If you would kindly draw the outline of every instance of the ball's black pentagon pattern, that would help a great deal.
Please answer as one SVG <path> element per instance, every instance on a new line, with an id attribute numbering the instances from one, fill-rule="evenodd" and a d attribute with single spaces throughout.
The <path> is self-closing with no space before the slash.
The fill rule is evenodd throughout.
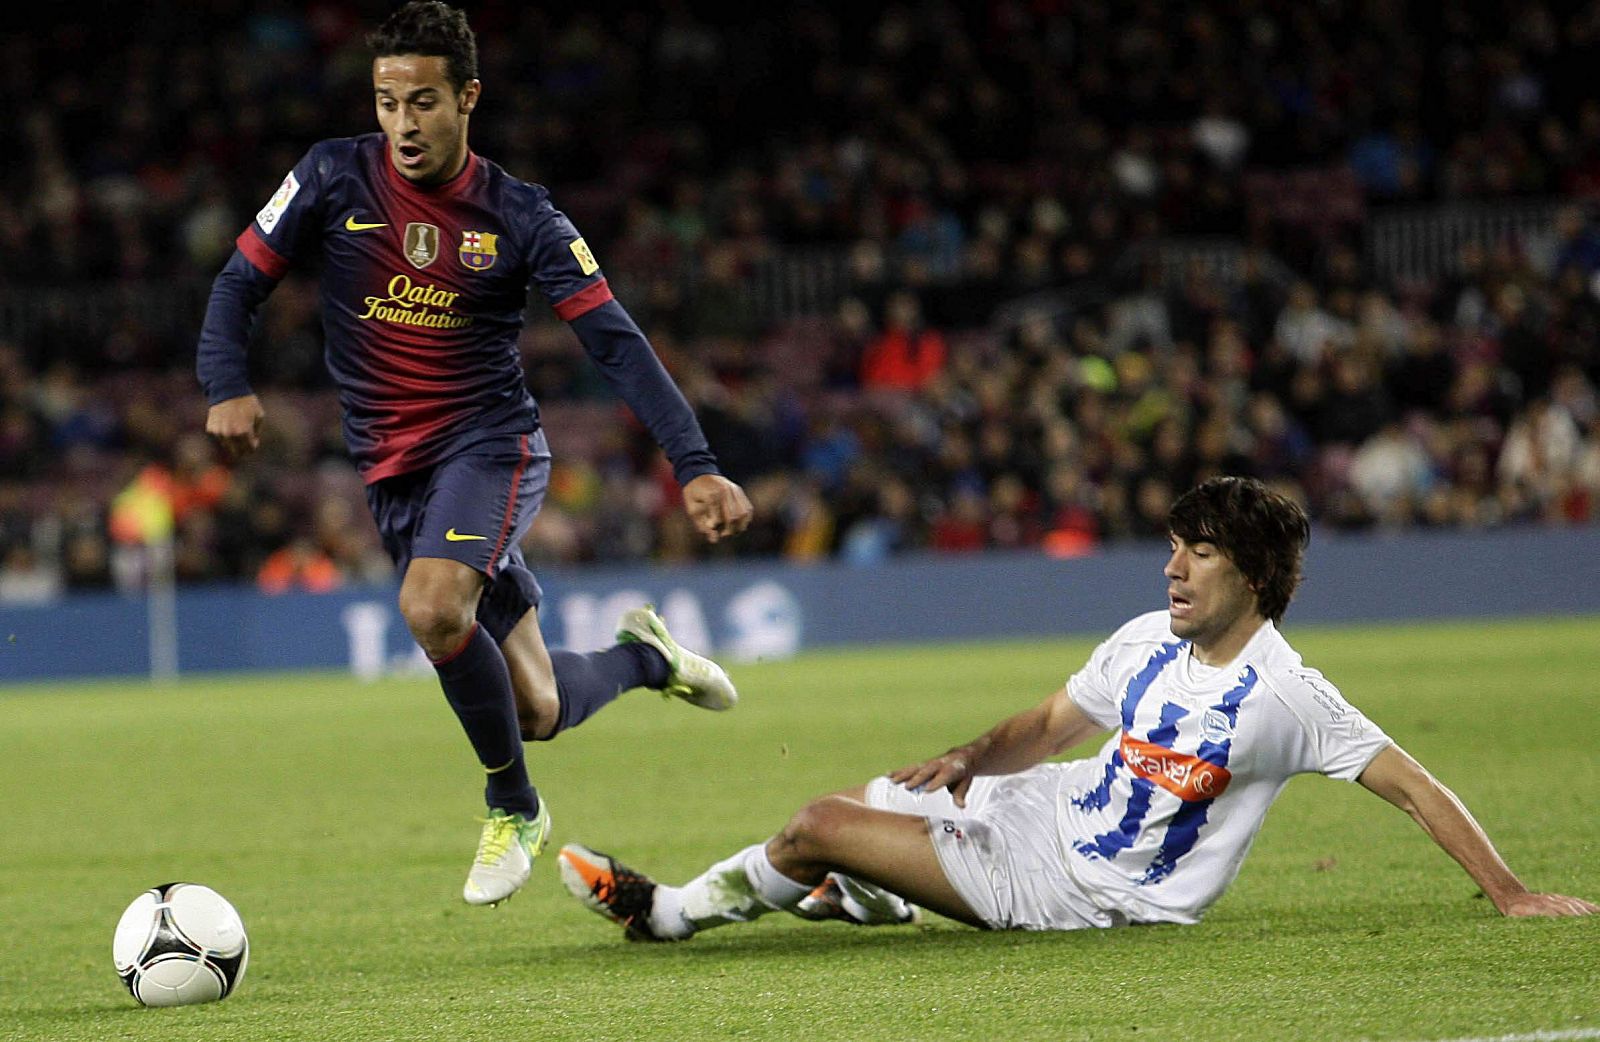
<path id="1" fill-rule="evenodd" d="M 248 937 L 240 931 L 238 950 L 225 953 L 208 948 L 203 942 L 186 933 L 178 915 L 174 913 L 173 898 L 184 888 L 199 885 L 176 880 L 152 888 L 135 901 L 152 898 L 154 915 L 144 941 L 131 964 L 117 964 L 119 977 L 134 998 L 142 1004 L 185 1004 L 189 1002 L 225 998 L 236 988 L 247 966 L 249 950 Z M 182 999 L 175 1003 L 152 1002 L 152 995 L 140 993 L 150 986 L 145 979 L 153 972 L 159 974 L 162 968 L 178 969 L 170 965 L 176 962 L 186 964 L 215 985 L 215 996 L 202 993 L 204 997 Z M 230 909 L 231 905 L 209 888 L 201 887 Z"/>

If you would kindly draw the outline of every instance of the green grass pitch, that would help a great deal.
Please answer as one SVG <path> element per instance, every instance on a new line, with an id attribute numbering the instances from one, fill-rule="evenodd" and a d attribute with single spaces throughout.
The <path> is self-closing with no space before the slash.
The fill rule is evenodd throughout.
<path id="1" fill-rule="evenodd" d="M 480 773 L 431 677 L 362 684 L 340 675 L 192 678 L 160 689 L 141 682 L 5 687 L 0 700 L 0 1039 L 99 1040 L 688 1039 L 1192 1039 L 1427 1040 L 1543 1032 L 1600 1039 L 1600 920 L 1501 920 L 1464 874 L 1403 815 L 1352 784 L 1297 778 L 1273 810 L 1237 883 L 1202 925 L 1053 934 L 987 934 L 937 919 L 918 927 L 870 930 L 776 915 L 670 946 L 631 945 L 563 892 L 550 853 L 518 898 L 495 910 L 465 907 L 458 892 L 476 840 Z M 745 700 L 734 713 L 712 715 L 637 692 L 555 743 L 529 746 L 529 765 L 554 814 L 557 842 L 584 841 L 675 883 L 779 826 L 803 800 L 943 750 L 1049 693 L 1085 659 L 1090 640 L 835 651 L 733 670 Z M 1530 886 L 1600 899 L 1600 618 L 1302 630 L 1288 635 L 1356 703 L 1460 794 Z M 223 1004 L 168 1010 L 138 1009 L 110 967 L 111 931 L 124 905 L 145 887 L 178 878 L 211 884 L 239 906 L 253 941 L 249 977 Z"/>

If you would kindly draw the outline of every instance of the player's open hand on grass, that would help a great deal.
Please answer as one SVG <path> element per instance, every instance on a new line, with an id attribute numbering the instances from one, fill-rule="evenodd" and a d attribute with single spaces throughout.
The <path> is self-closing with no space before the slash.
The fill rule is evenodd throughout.
<path id="1" fill-rule="evenodd" d="M 1600 914 L 1600 906 L 1585 900 L 1561 895 L 1544 893 L 1523 893 L 1504 901 L 1499 910 L 1508 917 L 1556 917 Z"/>
<path id="2" fill-rule="evenodd" d="M 205 431 L 216 438 L 232 459 L 238 459 L 256 450 L 260 443 L 260 429 L 265 414 L 257 395 L 251 394 L 219 402 L 208 409 Z"/>
<path id="3" fill-rule="evenodd" d="M 711 543 L 739 534 L 747 528 L 752 517 L 752 506 L 746 494 L 740 486 L 720 475 L 704 474 L 689 481 L 683 489 L 683 498 L 686 510 L 698 530 Z"/>
<path id="4" fill-rule="evenodd" d="M 965 797 L 974 776 L 972 769 L 973 760 L 969 751 L 963 747 L 951 750 L 942 755 L 920 764 L 899 769 L 888 774 L 890 780 L 914 792 L 932 791 L 941 787 L 949 790 L 957 806 L 965 806 Z"/>

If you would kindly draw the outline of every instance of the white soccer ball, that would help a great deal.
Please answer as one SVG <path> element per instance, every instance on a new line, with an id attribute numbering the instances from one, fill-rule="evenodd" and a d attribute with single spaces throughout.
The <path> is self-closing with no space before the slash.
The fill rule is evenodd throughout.
<path id="1" fill-rule="evenodd" d="M 122 914 L 113 939 L 113 960 L 119 976 L 137 1001 L 146 1006 L 179 1006 L 220 1000 L 233 992 L 245 976 L 250 948 L 242 920 L 232 905 L 212 888 L 188 882 L 173 882 L 152 888 L 135 899 Z"/>

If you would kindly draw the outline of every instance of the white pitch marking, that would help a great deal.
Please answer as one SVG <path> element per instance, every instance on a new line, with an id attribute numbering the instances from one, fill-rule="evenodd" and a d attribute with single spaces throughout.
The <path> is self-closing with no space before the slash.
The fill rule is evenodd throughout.
<path id="1" fill-rule="evenodd" d="M 1600 1039 L 1600 1028 L 1579 1028 L 1577 1029 L 1551 1030 L 1493 1036 L 1479 1036 L 1440 1040 L 1431 1040 L 1431 1042 L 1574 1042 L 1580 1040 Z"/>

